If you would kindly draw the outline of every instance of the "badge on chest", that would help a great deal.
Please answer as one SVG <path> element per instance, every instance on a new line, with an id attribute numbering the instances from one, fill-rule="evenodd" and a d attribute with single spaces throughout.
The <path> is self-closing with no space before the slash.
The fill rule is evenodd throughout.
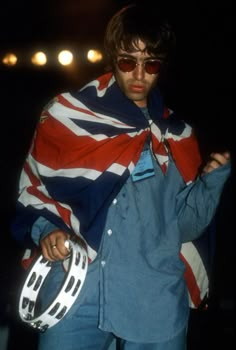
<path id="1" fill-rule="evenodd" d="M 152 158 L 151 153 L 149 148 L 142 150 L 142 152 L 140 158 L 134 170 L 131 175 L 133 183 L 134 182 L 139 181 L 150 177 L 155 175 Z"/>

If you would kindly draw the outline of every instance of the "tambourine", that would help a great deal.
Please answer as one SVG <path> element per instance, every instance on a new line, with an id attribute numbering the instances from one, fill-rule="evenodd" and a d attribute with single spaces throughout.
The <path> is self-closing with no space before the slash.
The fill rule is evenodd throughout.
<path id="1" fill-rule="evenodd" d="M 49 273 L 51 269 L 52 263 L 45 259 L 41 254 L 35 261 L 24 283 L 19 300 L 19 313 L 21 320 L 25 322 L 34 328 L 44 333 L 48 328 L 53 326 L 61 320 L 66 314 L 74 303 L 80 292 L 86 276 L 88 264 L 88 257 L 85 248 L 79 244 L 69 240 L 67 242 L 69 247 L 70 253 L 69 257 L 63 261 L 63 265 L 67 265 L 66 269 L 64 282 L 59 291 L 56 297 L 50 305 L 46 309 L 46 310 L 39 315 L 35 315 L 36 309 L 37 298 L 40 290 L 46 277 Z"/>

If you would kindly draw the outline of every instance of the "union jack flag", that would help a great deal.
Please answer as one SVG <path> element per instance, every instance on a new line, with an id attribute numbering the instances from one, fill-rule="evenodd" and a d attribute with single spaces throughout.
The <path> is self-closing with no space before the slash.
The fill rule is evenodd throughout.
<path id="1" fill-rule="evenodd" d="M 193 181 L 197 175 L 201 160 L 198 144 L 190 126 L 174 117 L 174 113 L 164 105 L 158 88 L 154 89 L 150 96 L 149 102 L 150 122 L 143 117 L 143 113 L 131 101 L 124 97 L 110 72 L 93 81 L 77 92 L 60 94 L 47 105 L 42 113 L 33 138 L 32 143 L 21 174 L 19 186 L 18 210 L 13 227 L 13 235 L 22 240 L 37 217 L 43 216 L 62 229 L 77 235 L 86 244 L 90 261 L 96 257 L 109 205 L 131 173 L 139 158 L 146 140 L 150 139 L 153 153 L 164 172 L 168 166 L 169 153 L 173 158 L 186 183 Z M 184 244 L 181 254 L 186 264 L 186 276 L 190 294 L 190 305 L 197 308 L 200 304 L 208 288 L 208 275 L 202 258 L 197 247 L 194 243 Z"/>

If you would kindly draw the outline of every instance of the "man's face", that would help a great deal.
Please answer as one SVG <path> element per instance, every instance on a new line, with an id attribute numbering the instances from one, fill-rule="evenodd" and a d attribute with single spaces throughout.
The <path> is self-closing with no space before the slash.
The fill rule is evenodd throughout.
<path id="1" fill-rule="evenodd" d="M 146 45 L 141 41 L 139 41 L 138 46 L 140 49 L 139 51 L 129 52 L 122 50 L 118 51 L 117 59 L 115 65 L 115 75 L 117 82 L 123 93 L 139 107 L 145 107 L 147 102 L 147 97 L 151 89 L 156 85 L 159 75 L 158 67 L 160 66 L 160 61 L 155 57 L 148 55 L 144 50 Z M 119 60 L 124 58 L 126 59 L 121 61 L 122 65 L 119 66 Z M 123 72 L 124 68 L 128 68 L 124 70 L 133 70 L 127 71 Z M 145 66 L 145 62 L 150 62 Z M 131 58 L 131 64 L 129 63 Z M 149 73 L 146 71 L 148 69 Z"/>

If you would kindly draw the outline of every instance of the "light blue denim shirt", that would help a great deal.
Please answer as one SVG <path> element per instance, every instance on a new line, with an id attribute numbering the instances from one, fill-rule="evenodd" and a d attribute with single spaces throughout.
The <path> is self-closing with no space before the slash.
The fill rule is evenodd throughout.
<path id="1" fill-rule="evenodd" d="M 209 223 L 218 205 L 223 186 L 230 172 L 230 166 L 226 165 L 198 179 L 187 187 L 171 159 L 166 175 L 162 172 L 157 163 L 153 160 L 155 175 L 135 182 L 130 177 L 110 206 L 99 251 L 96 259 L 89 265 L 88 272 L 78 303 L 82 302 L 87 294 L 97 292 L 99 299 L 99 325 L 100 329 L 111 332 L 120 337 L 135 342 L 160 342 L 168 340 L 176 335 L 187 326 L 189 311 L 188 296 L 184 276 L 185 267 L 179 255 L 182 242 L 195 239 Z M 40 217 L 33 226 L 32 235 L 34 241 L 38 243 L 40 237 L 52 231 L 56 227 Z"/>

